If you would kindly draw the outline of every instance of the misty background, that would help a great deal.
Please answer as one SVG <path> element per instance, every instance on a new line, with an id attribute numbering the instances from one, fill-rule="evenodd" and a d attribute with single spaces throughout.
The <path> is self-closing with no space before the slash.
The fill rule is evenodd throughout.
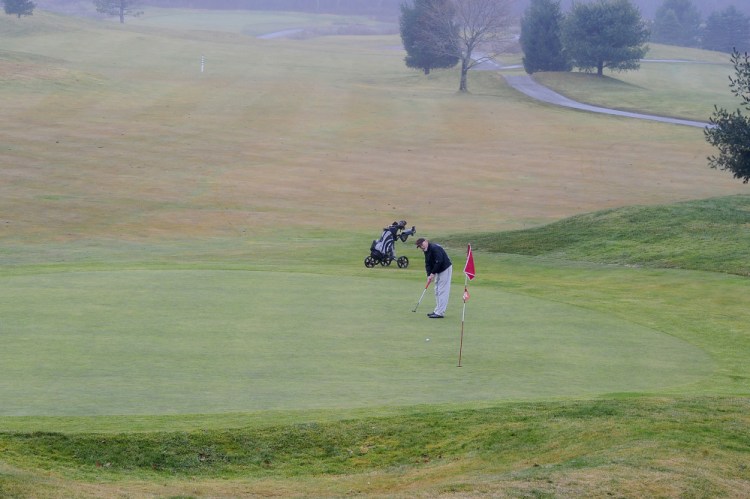
<path id="1" fill-rule="evenodd" d="M 290 11 L 366 15 L 397 22 L 400 12 L 400 6 L 406 0 L 147 0 L 142 3 L 144 10 L 149 6 L 171 8 L 182 8 L 224 10 L 247 10 Z M 41 9 L 77 15 L 96 15 L 92 0 L 35 0 L 37 7 Z M 750 16 L 750 0 L 697 0 L 692 2 L 704 18 L 713 12 L 732 6 Z M 640 10 L 643 17 L 647 19 L 653 19 L 655 12 L 664 0 L 631 0 Z M 515 0 L 514 5 L 515 14 L 520 16 L 529 5 L 530 0 Z M 562 11 L 568 12 L 574 2 L 587 3 L 594 0 L 561 0 Z"/>

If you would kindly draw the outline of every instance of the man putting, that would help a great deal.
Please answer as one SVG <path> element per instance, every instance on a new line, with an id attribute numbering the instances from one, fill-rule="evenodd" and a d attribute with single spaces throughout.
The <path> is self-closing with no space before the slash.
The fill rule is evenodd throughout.
<path id="1" fill-rule="evenodd" d="M 434 312 L 426 315 L 430 318 L 443 318 L 448 304 L 450 292 L 452 272 L 452 263 L 446 252 L 439 244 L 429 242 L 426 238 L 418 238 L 415 245 L 424 252 L 426 273 L 435 283 L 434 289 L 435 289 L 436 304 Z"/>

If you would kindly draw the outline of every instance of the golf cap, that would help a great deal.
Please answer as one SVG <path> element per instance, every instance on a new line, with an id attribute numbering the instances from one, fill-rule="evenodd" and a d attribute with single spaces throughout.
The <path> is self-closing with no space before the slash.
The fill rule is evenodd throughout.
<path id="1" fill-rule="evenodd" d="M 421 246 L 421 245 L 425 240 L 424 238 L 420 238 L 416 240 L 416 246 Z"/>

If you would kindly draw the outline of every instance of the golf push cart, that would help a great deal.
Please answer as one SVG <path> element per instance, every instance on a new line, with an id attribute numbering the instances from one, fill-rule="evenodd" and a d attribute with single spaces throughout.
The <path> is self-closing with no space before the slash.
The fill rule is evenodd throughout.
<path id="1" fill-rule="evenodd" d="M 416 230 L 415 226 L 406 231 L 406 221 L 402 220 L 398 222 L 394 221 L 390 226 L 384 228 L 380 238 L 377 240 L 373 240 L 370 250 L 370 254 L 365 258 L 364 263 L 367 268 L 372 268 L 379 264 L 382 266 L 389 266 L 395 259 L 399 268 L 406 268 L 409 264 L 409 259 L 405 256 L 396 257 L 394 249 L 395 240 L 399 239 L 403 242 L 407 241 L 408 237 L 415 234 Z"/>

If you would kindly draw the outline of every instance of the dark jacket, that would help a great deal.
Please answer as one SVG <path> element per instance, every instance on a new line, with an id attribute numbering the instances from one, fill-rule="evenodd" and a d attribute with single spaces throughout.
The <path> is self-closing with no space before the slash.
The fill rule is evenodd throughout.
<path id="1" fill-rule="evenodd" d="M 440 245 L 430 242 L 429 242 L 427 250 L 425 252 L 425 266 L 427 275 L 440 273 L 444 271 L 452 265 L 452 263 L 444 249 Z"/>

